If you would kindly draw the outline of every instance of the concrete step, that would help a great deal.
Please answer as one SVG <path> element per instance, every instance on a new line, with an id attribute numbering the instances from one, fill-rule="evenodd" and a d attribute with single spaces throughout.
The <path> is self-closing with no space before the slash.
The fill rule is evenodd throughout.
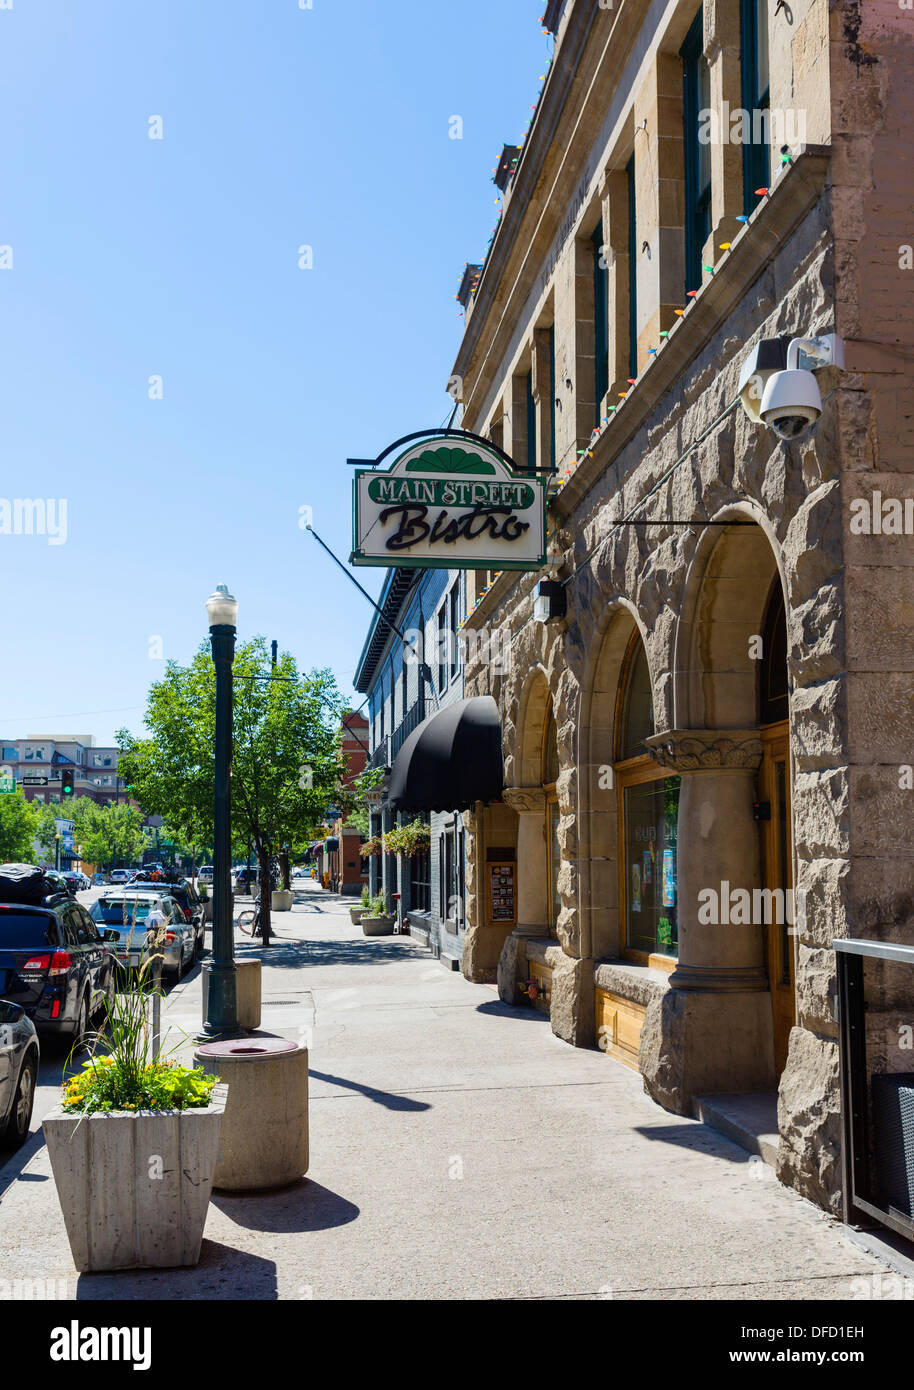
<path id="1" fill-rule="evenodd" d="M 777 1118 L 777 1091 L 753 1093 L 718 1093 L 698 1096 L 693 1099 L 693 1114 L 702 1122 L 721 1133 L 749 1152 L 758 1155 L 771 1167 L 776 1167 L 779 1137 Z"/>

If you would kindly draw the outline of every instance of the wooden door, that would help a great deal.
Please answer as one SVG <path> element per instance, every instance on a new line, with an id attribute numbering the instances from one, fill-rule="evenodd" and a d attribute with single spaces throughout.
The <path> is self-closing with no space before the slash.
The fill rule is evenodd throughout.
<path id="1" fill-rule="evenodd" d="M 773 901 L 784 908 L 766 925 L 767 943 L 767 966 L 772 1000 L 775 1064 L 778 1077 L 786 1064 L 789 1034 L 795 1023 L 795 935 L 793 929 L 793 872 L 790 785 L 789 733 L 787 721 L 761 729 L 764 751 L 760 772 L 760 801 L 770 806 L 770 816 L 761 822 L 763 829 L 763 865 L 764 887 L 782 892 Z"/>

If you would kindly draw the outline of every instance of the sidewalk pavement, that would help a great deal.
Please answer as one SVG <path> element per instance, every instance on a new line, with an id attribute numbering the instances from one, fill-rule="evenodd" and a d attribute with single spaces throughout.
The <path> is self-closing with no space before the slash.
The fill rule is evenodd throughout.
<path id="1" fill-rule="evenodd" d="M 297 893 L 293 912 L 274 915 L 277 942 L 266 951 L 241 938 L 237 954 L 263 957 L 263 1030 L 310 1043 L 311 1164 L 307 1179 L 279 1192 L 243 1196 L 214 1193 L 197 1268 L 79 1276 L 72 1265 L 47 1155 L 38 1135 L 27 1145 L 22 1173 L 0 1196 L 0 1273 L 5 1277 L 61 1281 L 66 1298 L 207 1299 L 841 1299 L 868 1298 L 887 1265 L 851 1241 L 841 1225 L 777 1182 L 771 1170 L 698 1121 L 668 1114 L 645 1097 L 638 1073 L 595 1050 L 574 1049 L 557 1039 L 540 1013 L 501 1004 L 494 990 L 446 970 L 408 937 L 366 938 L 348 921 L 348 901 L 309 884 Z M 200 969 L 169 995 L 167 1020 L 188 1035 L 200 1026 Z"/>

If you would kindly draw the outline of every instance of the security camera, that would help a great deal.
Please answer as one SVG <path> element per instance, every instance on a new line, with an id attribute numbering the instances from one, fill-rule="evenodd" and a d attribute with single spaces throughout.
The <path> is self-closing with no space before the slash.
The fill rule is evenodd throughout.
<path id="1" fill-rule="evenodd" d="M 827 365 L 844 366 L 843 341 L 831 333 L 820 338 L 798 338 L 791 340 L 787 350 L 786 369 L 774 373 L 765 384 L 760 410 L 762 422 L 770 427 L 779 438 L 786 440 L 797 440 L 805 434 L 822 413 L 822 399 L 813 371 Z M 799 364 L 801 356 L 810 362 L 813 370 L 800 369 Z"/>
<path id="2" fill-rule="evenodd" d="M 783 440 L 799 439 L 822 414 L 821 394 L 812 372 L 826 365 L 844 366 L 844 344 L 837 335 L 829 334 L 818 338 L 773 338 L 760 340 L 742 365 L 739 381 L 739 396 L 744 409 L 753 422 L 767 425 Z M 801 357 L 805 365 L 800 370 Z"/>

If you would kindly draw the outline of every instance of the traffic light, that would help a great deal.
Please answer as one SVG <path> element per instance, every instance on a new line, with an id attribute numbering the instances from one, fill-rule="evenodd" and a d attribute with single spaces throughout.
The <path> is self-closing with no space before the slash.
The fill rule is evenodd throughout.
<path id="1" fill-rule="evenodd" d="M 72 769 L 64 769 L 62 772 L 62 797 L 68 797 L 74 795 L 75 771 Z"/>

